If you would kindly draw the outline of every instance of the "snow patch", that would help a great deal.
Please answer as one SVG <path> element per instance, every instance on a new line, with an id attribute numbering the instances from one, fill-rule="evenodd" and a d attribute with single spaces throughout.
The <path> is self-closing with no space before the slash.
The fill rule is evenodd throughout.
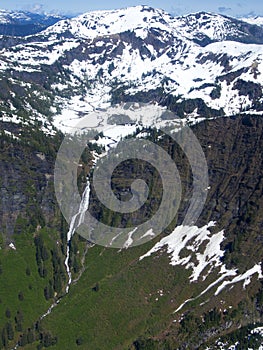
<path id="1" fill-rule="evenodd" d="M 14 244 L 14 243 L 11 242 L 9 245 L 9 246 L 12 250 L 16 250 L 16 248 Z"/>
<path id="2" fill-rule="evenodd" d="M 224 281 L 217 289 L 215 293 L 215 295 L 218 295 L 226 286 L 237 283 L 243 281 L 244 281 L 243 288 L 244 288 L 250 283 L 251 279 L 252 276 L 257 273 L 258 275 L 258 279 L 259 279 L 263 278 L 261 265 L 260 263 L 255 265 L 254 266 L 254 267 L 250 269 L 243 274 L 239 275 L 228 281 Z"/>
<path id="3" fill-rule="evenodd" d="M 188 302 L 193 301 L 197 299 L 219 284 L 214 294 L 216 296 L 224 289 L 228 286 L 243 281 L 243 290 L 250 284 L 253 275 L 258 274 L 258 279 L 263 278 L 261 263 L 257 264 L 244 273 L 238 275 L 237 269 L 227 269 L 225 265 L 222 261 L 225 252 L 220 247 L 225 238 L 224 231 L 212 234 L 208 228 L 215 226 L 215 222 L 211 221 L 206 225 L 200 228 L 196 226 L 177 226 L 171 234 L 163 238 L 156 244 L 145 254 L 139 258 L 140 261 L 164 249 L 165 248 L 169 256 L 170 264 L 174 266 L 185 266 L 186 269 L 191 269 L 190 282 L 200 281 L 204 281 L 213 271 L 218 270 L 219 277 L 213 282 L 208 285 L 200 294 L 195 297 L 185 300 L 174 312 L 180 311 Z M 182 252 L 185 254 L 181 257 Z"/>
<path id="4" fill-rule="evenodd" d="M 204 281 L 212 270 L 222 265 L 220 258 L 224 255 L 224 251 L 220 249 L 220 245 L 224 239 L 224 232 L 222 231 L 216 234 L 212 235 L 208 228 L 214 226 L 216 222 L 209 222 L 209 224 L 201 228 L 194 226 L 179 226 L 169 235 L 165 237 L 159 242 L 147 253 L 140 257 L 140 260 L 150 256 L 165 247 L 167 248 L 167 252 L 170 257 L 170 264 L 174 266 L 181 265 L 186 266 L 186 269 L 191 269 L 192 273 L 190 277 L 191 282 L 197 281 L 205 270 L 209 267 L 209 272 L 201 277 Z M 188 254 L 182 258 L 180 255 L 184 249 L 188 250 Z M 202 244 L 205 244 L 205 248 L 202 254 L 199 250 Z M 193 262 L 192 258 L 194 252 L 197 262 Z"/>

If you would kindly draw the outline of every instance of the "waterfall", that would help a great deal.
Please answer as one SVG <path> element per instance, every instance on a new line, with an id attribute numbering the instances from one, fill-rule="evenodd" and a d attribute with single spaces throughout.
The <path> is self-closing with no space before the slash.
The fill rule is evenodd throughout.
<path id="1" fill-rule="evenodd" d="M 88 209 L 89 204 L 90 188 L 90 183 L 87 179 L 87 183 L 84 191 L 82 197 L 78 212 L 72 217 L 70 224 L 69 230 L 67 234 L 67 248 L 65 262 L 66 269 L 68 276 L 68 283 L 66 289 L 66 293 L 68 293 L 70 285 L 72 281 L 72 277 L 69 264 L 70 252 L 70 243 L 75 231 L 84 221 L 85 213 Z M 77 220 L 78 216 L 79 218 L 78 223 Z"/>
<path id="2" fill-rule="evenodd" d="M 76 229 L 83 223 L 85 215 L 85 213 L 88 209 L 89 204 L 90 188 L 90 183 L 88 179 L 87 178 L 87 183 L 84 191 L 82 197 L 78 212 L 72 217 L 67 235 L 67 248 L 65 262 L 64 262 L 68 276 L 68 281 L 66 289 L 66 295 L 69 291 L 69 288 L 72 282 L 72 278 L 69 264 L 70 250 L 70 243 Z M 40 321 L 41 320 L 51 313 L 54 307 L 56 307 L 59 303 L 62 297 L 61 297 L 52 304 L 49 308 L 46 313 L 45 313 L 40 317 Z M 77 220 L 78 216 L 79 218 L 78 223 Z"/>

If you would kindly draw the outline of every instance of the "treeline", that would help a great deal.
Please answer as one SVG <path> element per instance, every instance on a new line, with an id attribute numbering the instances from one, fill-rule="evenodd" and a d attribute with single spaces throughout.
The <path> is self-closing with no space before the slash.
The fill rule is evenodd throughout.
<path id="1" fill-rule="evenodd" d="M 37 262 L 39 276 L 42 278 L 48 278 L 48 282 L 43 291 L 46 301 L 52 298 L 61 296 L 67 280 L 67 275 L 65 266 L 64 261 L 64 244 L 60 245 L 60 243 L 56 245 L 54 243 L 51 249 L 47 248 L 43 235 L 39 234 L 35 236 L 34 241 L 36 249 L 36 264 Z M 47 233 L 46 229 L 42 229 L 42 233 L 48 234 Z"/>
<path id="2" fill-rule="evenodd" d="M 231 345 L 236 344 L 235 347 L 236 350 L 251 349 L 258 349 L 260 346 L 262 342 L 262 336 L 258 333 L 251 333 L 251 331 L 257 327 L 254 323 L 253 325 L 249 325 L 241 328 L 224 337 L 223 338 L 219 340 L 223 343 L 225 343 Z"/>
<path id="3" fill-rule="evenodd" d="M 37 324 L 35 328 L 29 328 L 20 335 L 17 344 L 21 347 L 37 342 L 40 343 L 36 347 L 37 350 L 48 347 L 53 346 L 57 343 L 57 337 L 55 337 L 49 332 L 43 331 L 37 328 Z M 11 322 L 8 322 L 2 330 L 0 340 L 0 349 L 10 349 L 10 341 L 14 341 L 14 330 Z"/>

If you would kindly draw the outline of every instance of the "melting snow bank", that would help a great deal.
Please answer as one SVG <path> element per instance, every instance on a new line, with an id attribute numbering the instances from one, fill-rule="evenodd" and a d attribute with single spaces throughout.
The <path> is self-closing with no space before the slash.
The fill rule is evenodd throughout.
<path id="1" fill-rule="evenodd" d="M 204 270 L 209 266 L 209 270 L 207 274 L 202 277 L 204 281 L 206 278 L 213 269 L 222 265 L 220 258 L 224 255 L 224 251 L 220 249 L 220 245 L 224 239 L 224 232 L 222 231 L 216 234 L 212 235 L 208 228 L 216 225 L 215 222 L 210 221 L 206 226 L 199 228 L 196 226 L 179 226 L 169 235 L 165 237 L 159 242 L 148 252 L 139 259 L 141 260 L 149 256 L 163 248 L 165 246 L 167 246 L 167 251 L 170 256 L 171 260 L 170 264 L 174 266 L 179 265 L 184 265 L 187 269 L 191 268 L 193 272 L 190 278 L 191 282 L 197 281 Z M 186 248 L 190 253 L 185 257 L 181 259 L 180 255 L 181 251 Z M 202 253 L 198 251 L 203 242 L 207 242 L 204 252 Z M 191 261 L 193 253 L 196 255 L 197 263 Z"/>
<path id="2" fill-rule="evenodd" d="M 258 279 L 263 278 L 261 264 L 259 264 L 261 263 L 257 264 L 252 268 L 247 271 L 243 274 L 239 275 L 235 277 L 231 280 L 227 281 L 225 281 L 218 287 L 216 293 L 215 291 L 215 295 L 218 295 L 227 285 L 237 283 L 241 281 L 244 281 L 243 286 L 243 290 L 251 281 L 251 277 L 255 274 L 257 273 L 258 275 Z"/>
<path id="3" fill-rule="evenodd" d="M 11 242 L 9 245 L 10 248 L 14 250 L 16 250 L 16 248 L 14 244 L 14 243 Z"/>
<path id="4" fill-rule="evenodd" d="M 262 327 L 258 327 L 252 330 L 251 333 L 252 334 L 256 334 L 254 333 L 260 334 L 263 338 L 263 327 L 261 326 Z"/>
<path id="5" fill-rule="evenodd" d="M 214 295 L 216 296 L 217 295 L 228 285 L 237 283 L 241 281 L 244 281 L 243 286 L 243 290 L 251 281 L 251 277 L 256 273 L 258 273 L 258 278 L 263 278 L 261 266 L 261 264 L 256 264 L 255 266 L 243 274 L 239 275 L 235 277 L 231 280 L 225 281 L 223 281 L 226 277 L 230 277 L 231 276 L 236 275 L 236 270 L 229 270 L 225 270 L 225 267 L 223 265 L 220 272 L 221 274 L 224 269 L 225 273 L 215 281 L 208 286 L 207 288 L 194 298 L 188 299 L 181 304 L 174 312 L 175 313 L 181 310 L 188 302 L 193 301 L 197 299 L 203 295 L 220 282 L 222 281 L 224 282 L 218 287 Z"/>
<path id="6" fill-rule="evenodd" d="M 217 285 L 221 282 L 215 293 L 215 296 L 219 294 L 226 286 L 243 281 L 243 289 L 250 284 L 253 275 L 258 274 L 258 279 L 263 278 L 261 263 L 259 263 L 244 273 L 239 275 L 237 269 L 227 269 L 222 260 L 225 251 L 221 249 L 221 244 L 225 239 L 223 230 L 217 233 L 213 234 L 209 231 L 210 227 L 215 226 L 215 222 L 211 221 L 206 225 L 200 228 L 196 226 L 179 226 L 169 235 L 161 239 L 152 249 L 142 256 L 141 255 L 140 260 L 150 256 L 166 247 L 168 253 L 170 257 L 170 264 L 174 266 L 181 265 L 192 270 L 192 274 L 190 276 L 190 282 L 198 281 L 200 277 L 203 282 L 211 274 L 213 270 L 218 269 L 219 278 L 213 282 L 197 296 L 183 302 L 175 311 L 176 312 L 182 309 L 185 304 L 198 298 L 203 295 L 209 290 Z M 179 255 L 184 249 L 184 256 L 183 258 Z M 185 255 L 185 250 L 189 252 Z"/>

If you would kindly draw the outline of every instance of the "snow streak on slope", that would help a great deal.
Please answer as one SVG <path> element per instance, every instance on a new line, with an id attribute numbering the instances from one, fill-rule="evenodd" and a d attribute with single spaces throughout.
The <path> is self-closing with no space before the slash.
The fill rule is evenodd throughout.
<path id="1" fill-rule="evenodd" d="M 179 17 L 174 20 L 174 23 L 178 30 L 182 33 L 187 37 L 192 39 L 196 39 L 200 38 L 200 34 L 202 34 L 208 38 L 212 40 L 223 41 L 227 39 L 231 35 L 237 38 L 243 33 L 235 26 L 230 18 L 220 15 L 202 12 L 198 13 L 192 14 Z"/>
<path id="2" fill-rule="evenodd" d="M 244 17 L 239 19 L 250 24 L 261 26 L 263 26 L 263 17 L 259 16 L 255 16 L 257 17 Z"/>
<path id="3" fill-rule="evenodd" d="M 163 252 L 163 248 L 166 248 L 167 253 L 169 254 L 170 264 L 174 266 L 185 266 L 186 269 L 191 269 L 192 273 L 190 277 L 190 282 L 199 281 L 205 281 L 208 276 L 213 272 L 217 270 L 219 277 L 207 287 L 196 297 L 185 301 L 174 311 L 177 312 L 187 303 L 198 298 L 217 285 L 221 283 L 214 294 L 217 295 L 227 286 L 233 284 L 244 281 L 243 286 L 244 289 L 251 281 L 251 279 L 254 274 L 258 274 L 259 279 L 263 278 L 261 264 L 257 264 L 244 273 L 239 275 L 237 269 L 227 269 L 225 265 L 222 261 L 222 257 L 224 256 L 224 250 L 221 249 L 221 244 L 225 238 L 223 231 L 213 234 L 209 231 L 210 227 L 215 226 L 215 222 L 211 222 L 199 229 L 197 226 L 179 226 L 169 235 L 160 240 L 152 249 L 138 259 L 141 260 L 154 254 L 159 251 Z M 180 256 L 184 250 L 184 257 Z"/>
<path id="4" fill-rule="evenodd" d="M 193 271 L 190 277 L 190 282 L 197 281 L 204 272 L 207 272 L 202 277 L 203 281 L 213 269 L 222 265 L 220 259 L 223 255 L 224 251 L 220 249 L 220 245 L 224 239 L 224 235 L 223 230 L 216 234 L 212 235 L 208 228 L 214 226 L 216 222 L 210 222 L 209 224 L 201 228 L 194 226 L 179 226 L 169 235 L 165 237 L 159 242 L 148 252 L 139 258 L 141 260 L 160 250 L 165 246 L 167 246 L 167 252 L 170 256 L 171 261 L 170 264 L 174 266 L 181 265 L 186 266 L 186 269 L 190 269 Z M 180 257 L 180 254 L 185 247 L 189 252 L 189 254 L 183 258 Z M 203 253 L 197 252 L 203 243 L 207 243 Z M 191 261 L 194 254 L 197 260 L 197 263 Z"/>
<path id="5" fill-rule="evenodd" d="M 234 284 L 240 282 L 240 281 L 244 281 L 243 286 L 244 289 L 251 281 L 251 277 L 255 274 L 257 273 L 259 279 L 263 278 L 261 264 L 256 264 L 254 267 L 245 272 L 245 273 L 235 277 L 231 280 L 227 281 L 224 281 L 217 289 L 215 293 L 215 295 L 217 295 L 228 285 Z"/>

